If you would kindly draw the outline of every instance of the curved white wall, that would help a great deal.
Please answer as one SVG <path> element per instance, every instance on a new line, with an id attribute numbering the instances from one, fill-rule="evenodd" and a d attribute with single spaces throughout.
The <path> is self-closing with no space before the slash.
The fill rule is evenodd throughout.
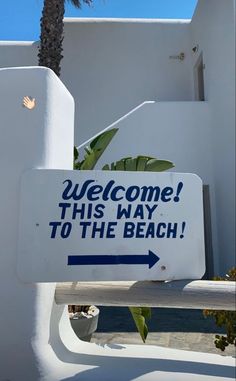
<path id="1" fill-rule="evenodd" d="M 51 283 L 45 284 L 27 283 L 20 280 L 17 271 L 17 264 L 18 230 L 20 207 L 20 187 L 21 177 L 24 172 L 33 168 L 56 169 L 73 169 L 73 141 L 74 101 L 67 89 L 51 70 L 43 68 L 33 67 L 29 68 L 0 69 L 0 111 L 1 119 L 0 128 L 1 132 L 0 147 L 0 175 L 1 179 L 0 200 L 0 299 L 1 306 L 0 323 L 0 380 L 23 381 L 31 381 L 42 380 L 56 361 L 51 354 L 50 344 L 52 335 L 52 325 L 58 326 L 59 322 L 56 313 L 53 309 L 55 284 Z M 36 107 L 31 110 L 21 106 L 24 96 L 30 96 L 36 99 Z M 57 309 L 57 314 L 62 313 L 63 309 Z M 43 200 L 38 200 L 43 208 L 44 204 Z"/>

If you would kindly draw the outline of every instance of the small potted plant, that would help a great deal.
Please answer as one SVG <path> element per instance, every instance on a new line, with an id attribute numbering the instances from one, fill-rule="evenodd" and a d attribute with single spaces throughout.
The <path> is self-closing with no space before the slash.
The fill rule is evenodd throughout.
<path id="1" fill-rule="evenodd" d="M 95 306 L 85 306 L 69 305 L 68 308 L 71 325 L 74 331 L 79 338 L 84 341 L 90 341 L 93 333 L 96 331 L 98 323 L 99 311 L 99 309 Z"/>

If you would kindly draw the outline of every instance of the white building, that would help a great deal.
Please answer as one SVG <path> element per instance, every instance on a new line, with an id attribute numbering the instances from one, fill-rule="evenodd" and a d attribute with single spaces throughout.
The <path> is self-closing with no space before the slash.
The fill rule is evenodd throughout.
<path id="1" fill-rule="evenodd" d="M 76 108 L 76 119 L 75 142 L 79 145 L 116 121 L 119 132 L 102 160 L 106 162 L 128 155 L 146 154 L 174 161 L 176 172 L 190 172 L 197 173 L 209 187 L 210 193 L 213 253 L 213 261 L 211 257 L 211 248 L 207 249 L 208 272 L 223 273 L 234 265 L 235 243 L 235 0 L 200 0 L 192 20 L 66 19 L 65 26 L 64 57 L 62 64 L 62 80 L 75 98 Z M 0 42 L 0 67 L 23 66 L 37 65 L 37 52 L 38 42 Z"/>

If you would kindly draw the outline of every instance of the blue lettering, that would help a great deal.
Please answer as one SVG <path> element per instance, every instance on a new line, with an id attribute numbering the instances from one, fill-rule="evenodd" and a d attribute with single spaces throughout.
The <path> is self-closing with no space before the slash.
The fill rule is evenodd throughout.
<path id="1" fill-rule="evenodd" d="M 84 219 L 85 213 L 85 204 L 81 204 L 81 205 L 78 209 L 78 205 L 76 202 L 73 206 L 72 218 L 73 220 L 77 218 L 77 214 L 79 214 L 80 218 L 80 219 Z"/>
<path id="2" fill-rule="evenodd" d="M 84 222 L 80 222 L 80 226 L 82 226 L 82 234 L 81 236 L 82 238 L 86 238 L 87 231 L 87 227 L 91 225 L 91 222 L 87 222 L 83 221 Z"/>
<path id="3" fill-rule="evenodd" d="M 59 207 L 63 208 L 62 209 L 61 214 L 61 219 L 64 219 L 66 214 L 66 209 L 70 207 L 71 205 L 71 203 L 59 203 Z"/>
<path id="4" fill-rule="evenodd" d="M 110 198 L 108 196 L 110 191 L 112 187 L 115 183 L 115 182 L 116 181 L 112 180 L 110 181 L 109 181 L 104 190 L 102 198 L 105 202 L 106 201 Z"/>
<path id="5" fill-rule="evenodd" d="M 121 190 L 125 191 L 125 188 L 122 186 L 117 186 L 112 190 L 111 195 L 111 200 L 115 201 L 119 201 L 119 200 L 123 199 L 123 196 L 117 197 L 117 193 L 120 189 Z"/>
<path id="6" fill-rule="evenodd" d="M 101 193 L 103 191 L 103 187 L 100 185 L 93 185 L 95 186 L 91 186 L 87 193 L 87 197 L 89 201 L 94 201 L 99 199 L 99 196 L 94 196 L 97 194 Z"/>
<path id="7" fill-rule="evenodd" d="M 137 225 L 136 234 L 136 238 L 143 238 L 145 237 L 144 232 L 144 228 L 146 224 L 145 222 L 138 222 Z"/>
<path id="8" fill-rule="evenodd" d="M 156 204 L 151 207 L 147 204 L 145 204 L 145 206 L 148 212 L 148 219 L 152 219 L 152 215 L 153 213 L 156 209 L 158 205 L 159 204 Z"/>
<path id="9" fill-rule="evenodd" d="M 106 234 L 106 238 L 115 238 L 115 236 L 114 229 L 116 225 L 117 227 L 117 222 L 109 222 L 108 225 Z"/>
<path id="10" fill-rule="evenodd" d="M 98 226 L 98 222 L 94 222 L 93 224 L 92 231 L 92 236 L 90 237 L 95 238 L 97 233 L 98 233 L 99 238 L 103 238 L 104 236 L 105 222 L 101 222 L 100 226 Z"/>
<path id="11" fill-rule="evenodd" d="M 61 222 L 51 222 L 50 221 L 49 226 L 52 226 L 52 230 L 50 239 L 51 238 L 53 238 L 53 240 L 56 236 L 57 231 L 57 227 L 61 225 Z"/>
<path id="12" fill-rule="evenodd" d="M 165 231 L 161 233 L 161 229 L 164 228 L 162 229 L 166 229 L 166 224 L 164 223 L 159 223 L 157 227 L 157 229 L 156 234 L 157 238 L 164 238 L 165 236 Z"/>
<path id="13" fill-rule="evenodd" d="M 166 187 L 162 190 L 161 195 L 161 199 L 164 203 L 165 202 L 171 201 L 171 197 L 168 196 L 171 196 L 173 193 L 173 188 L 169 187 Z"/>
<path id="14" fill-rule="evenodd" d="M 168 223 L 167 232 L 167 238 L 171 238 L 172 235 L 172 238 L 176 238 L 177 234 L 177 230 L 178 224 L 176 223 Z"/>
<path id="15" fill-rule="evenodd" d="M 145 238 L 154 238 L 155 236 L 155 224 L 152 222 L 151 221 L 148 225 L 146 233 Z"/>
<path id="16" fill-rule="evenodd" d="M 89 184 L 93 183 L 96 180 L 86 180 L 83 184 L 80 192 L 78 195 L 77 193 L 79 185 L 80 184 L 76 184 L 73 189 L 72 192 L 71 190 L 73 186 L 73 184 L 71 180 L 68 179 L 64 181 L 63 184 L 67 183 L 67 185 L 62 194 L 62 198 L 65 200 L 67 200 L 71 198 L 76 201 L 81 199 L 84 196 Z M 70 190 L 71 192 L 69 195 Z"/>
<path id="17" fill-rule="evenodd" d="M 69 222 L 67 222 L 63 224 L 61 231 L 61 236 L 63 239 L 68 238 L 71 232 L 72 228 L 72 224 Z"/>
<path id="18" fill-rule="evenodd" d="M 158 201 L 159 200 L 160 192 L 160 187 L 146 186 L 141 187 L 142 190 L 141 201 L 154 201 Z M 154 200 L 153 200 L 153 196 L 154 196 Z M 155 197 L 154 194 L 154 192 L 155 193 Z"/>
<path id="19" fill-rule="evenodd" d="M 117 219 L 121 219 L 124 215 L 124 218 L 130 218 L 131 210 L 131 204 L 129 204 L 127 210 L 126 208 L 122 208 L 122 204 L 118 204 L 117 213 Z"/>
<path id="20" fill-rule="evenodd" d="M 179 197 L 180 192 L 181 192 L 183 187 L 183 183 L 181 182 L 180 181 L 177 187 L 176 196 L 174 198 L 174 202 L 179 202 L 180 198 Z"/>
<path id="21" fill-rule="evenodd" d="M 124 226 L 124 232 L 123 237 L 126 238 L 133 238 L 134 236 L 134 234 L 135 224 L 131 222 L 126 222 Z"/>
<path id="22" fill-rule="evenodd" d="M 127 189 L 126 193 L 126 197 L 127 201 L 133 202 L 134 201 L 139 197 L 140 191 L 140 187 L 136 186 L 131 186 Z"/>
<path id="23" fill-rule="evenodd" d="M 134 213 L 133 218 L 135 218 L 139 217 L 140 219 L 144 219 L 144 216 L 143 205 L 139 205 L 141 204 L 137 205 L 136 209 Z"/>
<path id="24" fill-rule="evenodd" d="M 103 210 L 105 209 L 105 205 L 99 204 L 95 205 L 94 219 L 95 218 L 102 218 L 104 216 L 104 212 Z"/>

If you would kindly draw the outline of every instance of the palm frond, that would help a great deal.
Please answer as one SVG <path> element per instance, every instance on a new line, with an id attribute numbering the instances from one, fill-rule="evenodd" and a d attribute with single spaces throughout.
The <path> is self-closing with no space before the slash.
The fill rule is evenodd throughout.
<path id="1" fill-rule="evenodd" d="M 82 2 L 90 6 L 92 4 L 92 0 L 66 0 L 71 3 L 76 7 L 79 8 L 81 8 Z"/>

